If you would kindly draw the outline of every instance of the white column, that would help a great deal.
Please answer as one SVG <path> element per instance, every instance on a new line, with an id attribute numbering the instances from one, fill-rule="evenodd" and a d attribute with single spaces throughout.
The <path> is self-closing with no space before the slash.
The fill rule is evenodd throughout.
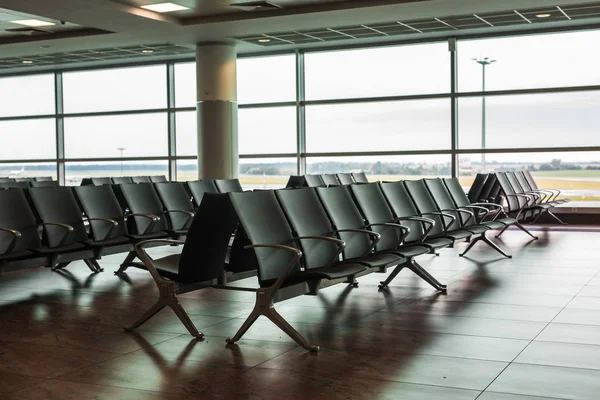
<path id="1" fill-rule="evenodd" d="M 197 86 L 198 153 L 198 165 L 199 179 L 230 179 L 238 177 L 238 131 L 237 108 L 236 59 L 236 50 L 234 44 L 198 44 L 196 50 Z"/>

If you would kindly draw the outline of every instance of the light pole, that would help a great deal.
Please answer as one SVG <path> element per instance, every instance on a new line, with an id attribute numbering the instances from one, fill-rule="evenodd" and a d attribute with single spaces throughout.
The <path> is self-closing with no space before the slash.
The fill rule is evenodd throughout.
<path id="1" fill-rule="evenodd" d="M 481 144 L 482 150 L 485 150 L 486 146 L 486 108 L 485 85 L 485 78 L 486 66 L 490 65 L 496 62 L 496 60 L 491 60 L 487 57 L 478 59 L 473 58 L 473 60 L 482 66 L 482 123 L 481 140 Z M 482 172 L 485 172 L 486 166 L 486 159 L 485 154 L 486 153 L 482 152 L 481 156 Z"/>
<path id="2" fill-rule="evenodd" d="M 126 149 L 127 148 L 120 147 L 116 149 L 120 151 L 121 170 L 121 176 L 123 176 L 123 154 Z"/>

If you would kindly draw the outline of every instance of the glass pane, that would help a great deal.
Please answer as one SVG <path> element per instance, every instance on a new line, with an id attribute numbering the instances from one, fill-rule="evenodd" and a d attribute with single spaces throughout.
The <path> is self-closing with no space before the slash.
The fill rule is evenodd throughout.
<path id="1" fill-rule="evenodd" d="M 422 100 L 310 106 L 306 107 L 307 152 L 328 152 L 416 150 L 450 149 L 451 143 L 450 126 L 450 101 L 445 99 Z"/>
<path id="2" fill-rule="evenodd" d="M 566 93 L 505 96 L 486 96 L 485 101 L 485 136 L 486 148 L 562 147 L 585 146 L 600 146 L 600 136 L 597 131 L 600 126 L 600 92 Z M 482 149 L 482 98 L 460 98 L 459 103 L 459 147 L 463 149 Z"/>
<path id="3" fill-rule="evenodd" d="M 63 75 L 64 98 L 64 113 L 94 112 L 145 109 L 166 108 L 167 104 L 166 65 L 161 65 L 141 67 L 74 72 L 70 72 Z"/>
<path id="4" fill-rule="evenodd" d="M 419 179 L 429 177 L 449 177 L 451 174 L 451 155 L 412 155 L 408 156 L 364 156 L 342 157 L 313 157 L 307 158 L 307 174 L 366 172 L 370 181 Z"/>
<path id="5" fill-rule="evenodd" d="M 89 117 L 77 117 L 65 118 L 64 122 L 65 136 L 65 153 L 67 158 L 109 158 L 132 157 L 149 157 L 164 156 L 168 154 L 167 113 L 156 113 L 154 114 L 143 114 Z"/>
<path id="6" fill-rule="evenodd" d="M 450 61 L 447 43 L 433 43 L 435 44 L 413 45 L 328 52 L 306 53 L 305 58 L 306 84 L 306 100 L 374 97 L 417 94 L 446 93 L 450 92 Z"/>
<path id="7" fill-rule="evenodd" d="M 192 63 L 181 63 L 175 65 L 175 103 L 176 107 L 196 107 L 196 65 L 193 61 Z"/>
<path id="8" fill-rule="evenodd" d="M 189 112 L 180 112 L 176 113 L 176 151 L 178 156 L 193 156 L 197 155 L 197 115 L 195 111 Z"/>
<path id="9" fill-rule="evenodd" d="M 56 134 L 55 119 L 49 118 L 47 119 L 15 120 L 5 121 L 0 121 L 0 159 L 6 160 L 17 159 L 51 159 L 56 157 Z"/>
<path id="10" fill-rule="evenodd" d="M 147 161 L 125 161 L 121 162 L 117 161 L 101 162 L 72 162 L 66 163 L 66 184 L 69 186 L 78 186 L 83 178 L 94 177 L 140 176 L 146 176 L 163 175 L 168 177 L 168 164 L 166 160 L 160 161 L 149 160 Z"/>
<path id="11" fill-rule="evenodd" d="M 295 55 L 285 55 L 283 56 L 274 56 L 254 58 L 246 58 L 238 59 L 237 64 L 237 80 L 238 104 L 264 103 L 291 101 L 295 101 L 296 97 L 296 78 Z"/>
<path id="12" fill-rule="evenodd" d="M 270 107 L 272 108 L 248 109 L 240 109 L 238 113 L 239 125 L 239 154 L 296 153 L 296 107 Z"/>
<path id="13" fill-rule="evenodd" d="M 0 93 L 4 95 L 0 97 L 0 117 L 34 115 L 55 114 L 54 81 L 54 74 L 47 74 L 45 75 L 33 75 L 20 77 L 0 78 Z M 10 96 L 5 95 L 10 94 Z"/>
<path id="14" fill-rule="evenodd" d="M 177 168 L 177 181 L 189 181 L 198 179 L 198 165 L 197 160 L 177 160 L 176 166 Z"/>
<path id="15" fill-rule="evenodd" d="M 245 190 L 262 189 L 268 189 L 283 188 L 287 184 L 290 175 L 297 175 L 297 163 L 295 158 L 266 158 L 264 159 L 239 159 L 239 176 L 240 182 Z"/>
<path id="16" fill-rule="evenodd" d="M 51 177 L 55 180 L 57 179 L 57 168 L 56 163 L 13 163 L 9 164 L 0 164 L 0 176 L 5 177 L 18 178 Z"/>
<path id="17" fill-rule="evenodd" d="M 480 91 L 482 87 L 482 69 L 485 68 L 485 89 L 490 90 L 499 90 L 590 85 L 600 84 L 600 76 L 597 72 L 600 67 L 600 59 L 597 55 L 597 45 L 600 41 L 600 30 L 576 32 L 534 35 L 488 39 L 459 41 L 458 55 L 459 91 Z M 484 67 L 473 59 L 481 60 L 486 57 L 497 62 Z"/>
<path id="18" fill-rule="evenodd" d="M 494 172 L 502 170 L 514 170 L 529 169 L 536 180 L 538 187 L 561 190 L 561 197 L 572 199 L 569 203 L 565 204 L 566 207 L 600 207 L 600 152 L 554 152 L 550 153 L 519 153 L 485 154 L 485 168 L 481 164 L 482 154 L 464 154 L 460 156 L 461 161 L 459 171 L 461 182 L 465 187 L 470 187 L 476 172 Z"/>

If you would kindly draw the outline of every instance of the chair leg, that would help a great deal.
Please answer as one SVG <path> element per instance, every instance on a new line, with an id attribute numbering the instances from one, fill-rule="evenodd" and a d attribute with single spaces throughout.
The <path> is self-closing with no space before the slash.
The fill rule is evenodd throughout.
<path id="1" fill-rule="evenodd" d="M 55 271 L 63 269 L 71 263 L 69 262 L 64 262 L 56 265 L 51 268 L 52 271 Z"/>
<path id="2" fill-rule="evenodd" d="M 99 272 L 96 269 L 96 268 L 93 263 L 92 263 L 90 259 L 83 259 L 84 262 L 93 273 Z"/>
<path id="3" fill-rule="evenodd" d="M 568 224 L 563 221 L 553 213 L 549 210 L 547 210 L 547 213 L 561 224 L 563 225 L 567 225 Z"/>
<path id="4" fill-rule="evenodd" d="M 461 253 L 458 255 L 462 257 L 463 256 L 468 252 L 469 252 L 474 245 L 481 240 L 481 236 L 480 236 L 471 241 L 465 250 Z"/>
<path id="5" fill-rule="evenodd" d="M 385 280 L 380 282 L 380 285 L 378 285 L 379 289 L 383 289 L 383 288 L 388 286 L 391 281 L 396 277 L 407 264 L 407 262 L 406 262 L 396 266 L 395 268 Z"/>
<path id="6" fill-rule="evenodd" d="M 132 331 L 136 329 L 147 321 L 166 306 L 165 300 L 159 298 L 155 304 L 140 317 L 130 326 L 125 328 L 126 331 Z"/>
<path id="7" fill-rule="evenodd" d="M 97 259 L 92 259 L 90 260 L 96 269 L 96 272 L 103 272 L 104 270 L 97 261 Z"/>
<path id="8" fill-rule="evenodd" d="M 509 225 L 506 225 L 495 237 L 497 238 L 501 236 L 509 227 Z"/>
<path id="9" fill-rule="evenodd" d="M 273 303 L 274 292 L 266 288 L 256 290 L 256 301 L 254 309 L 233 337 L 225 339 L 228 344 L 233 344 L 241 339 L 241 338 L 253 324 L 259 316 L 263 315 L 270 319 L 272 322 L 301 346 L 307 350 L 314 352 L 319 351 L 319 346 L 312 345 L 281 316 L 275 309 Z"/>
<path id="10" fill-rule="evenodd" d="M 515 225 L 521 230 L 530 236 L 534 239 L 537 240 L 538 238 L 539 237 L 535 236 L 528 230 L 519 222 L 518 221 Z M 496 237 L 498 237 L 497 235 Z"/>
<path id="11" fill-rule="evenodd" d="M 119 268 L 119 269 L 113 274 L 118 275 L 124 272 L 128 268 L 130 263 L 137 257 L 137 253 L 134 251 L 130 251 L 129 253 L 122 263 Z"/>
<path id="12" fill-rule="evenodd" d="M 422 279 L 424 280 L 436 289 L 444 292 L 447 290 L 447 286 L 441 283 L 436 279 L 427 271 L 414 260 L 413 259 L 407 267 Z"/>
<path id="13" fill-rule="evenodd" d="M 482 236 L 481 239 L 482 240 L 492 248 L 500 253 L 504 256 L 508 258 L 512 258 L 512 255 L 511 255 L 507 253 L 495 243 L 485 236 Z"/>

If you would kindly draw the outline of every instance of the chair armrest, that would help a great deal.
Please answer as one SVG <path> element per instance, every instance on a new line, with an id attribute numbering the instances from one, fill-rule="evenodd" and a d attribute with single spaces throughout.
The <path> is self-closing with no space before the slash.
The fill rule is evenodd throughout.
<path id="1" fill-rule="evenodd" d="M 284 281 L 289 275 L 293 269 L 297 262 L 302 256 L 302 251 L 294 247 L 290 246 L 274 244 L 256 244 L 244 246 L 244 249 L 265 248 L 270 248 L 283 250 L 294 253 L 294 257 L 292 259 L 289 263 L 285 271 L 278 278 L 275 283 L 268 288 L 267 291 L 273 293 L 277 291 Z"/>
<path id="2" fill-rule="evenodd" d="M 134 213 L 127 215 L 126 219 L 127 218 L 132 216 L 135 217 L 141 217 L 146 218 L 151 220 L 148 226 L 142 234 L 146 234 L 151 233 L 155 225 L 160 219 L 161 218 L 157 216 L 152 214 Z"/>
<path id="3" fill-rule="evenodd" d="M 421 222 L 427 224 L 427 226 L 424 231 L 423 235 L 421 239 L 421 242 L 425 240 L 431 231 L 435 226 L 435 221 L 429 218 L 427 218 L 420 216 L 412 216 L 410 217 L 399 217 L 394 220 L 397 221 L 403 221 L 401 220 L 416 221 Z"/>
<path id="4" fill-rule="evenodd" d="M 134 246 L 136 253 L 140 259 L 144 264 L 150 273 L 157 284 L 161 282 L 165 283 L 170 281 L 170 280 L 160 275 L 153 263 L 153 260 L 146 251 L 145 248 L 148 245 L 156 243 L 162 243 L 176 245 L 182 245 L 186 242 L 168 239 L 148 239 L 150 240 L 145 240 L 138 243 Z"/>
<path id="5" fill-rule="evenodd" d="M 456 217 L 452 215 L 447 214 L 442 212 L 437 212 L 433 211 L 435 212 L 431 212 L 420 214 L 423 215 L 441 215 L 439 216 L 450 218 L 450 222 L 451 223 L 447 224 L 443 218 L 442 217 L 442 221 L 444 224 L 444 230 L 446 230 L 448 225 L 450 225 L 451 224 L 456 220 Z"/>
<path id="6" fill-rule="evenodd" d="M 189 217 L 188 218 L 184 224 L 181 229 L 183 230 L 187 230 L 193 219 L 195 215 L 195 213 L 190 211 L 184 210 L 168 210 L 165 212 L 170 213 L 180 213 L 185 214 Z"/>
<path id="7" fill-rule="evenodd" d="M 74 228 L 70 225 L 61 223 L 45 222 L 40 224 L 43 226 L 55 226 L 60 227 L 66 229 L 66 231 L 62 238 L 56 247 L 58 247 L 63 246 L 70 237 L 74 231 Z"/>
<path id="8" fill-rule="evenodd" d="M 336 230 L 332 231 L 335 233 L 346 232 L 350 232 L 363 233 L 368 235 L 371 236 L 371 241 L 372 241 L 370 249 L 363 254 L 363 257 L 369 255 L 375 248 L 377 244 L 380 240 L 381 239 L 381 235 L 379 233 L 372 231 L 364 229 L 341 229 L 340 230 Z"/>
<path id="9" fill-rule="evenodd" d="M 343 240 L 335 238 L 324 236 L 300 236 L 298 237 L 294 237 L 295 240 L 323 240 L 333 242 L 337 244 L 338 248 L 336 254 L 328 264 L 327 266 L 332 265 L 335 261 L 339 260 L 339 256 L 345 248 L 346 244 Z"/>
<path id="10" fill-rule="evenodd" d="M 103 239 L 104 240 L 111 239 L 115 229 L 118 227 L 118 222 L 114 220 L 110 219 L 102 218 L 85 218 L 89 221 L 99 221 L 108 223 L 112 224 L 109 230 Z"/>
<path id="11" fill-rule="evenodd" d="M 462 213 L 468 215 L 468 217 L 464 224 L 468 223 L 471 219 L 475 220 L 474 217 L 475 217 L 473 212 L 468 210 L 466 210 L 463 208 L 458 208 L 454 209 L 447 209 L 439 210 L 443 212 L 446 211 L 450 211 Z"/>
<path id="12" fill-rule="evenodd" d="M 0 231 L 4 231 L 9 233 L 13 235 L 11 242 L 9 244 L 6 249 L 2 254 L 7 254 L 12 252 L 17 243 L 19 239 L 22 235 L 19 231 L 7 228 L 0 228 Z"/>
<path id="13" fill-rule="evenodd" d="M 393 223 L 387 222 L 389 223 L 374 223 L 367 225 L 367 227 L 378 226 L 386 226 L 393 227 L 397 229 L 399 229 L 403 232 L 401 236 L 400 235 L 400 239 L 399 244 L 403 243 L 406 238 L 410 233 L 410 228 L 402 225 L 400 224 Z"/>

